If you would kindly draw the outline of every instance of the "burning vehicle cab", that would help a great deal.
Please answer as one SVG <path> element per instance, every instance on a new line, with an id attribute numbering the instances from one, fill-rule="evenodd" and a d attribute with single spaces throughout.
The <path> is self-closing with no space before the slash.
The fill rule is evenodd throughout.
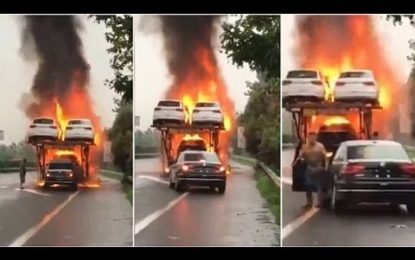
<path id="1" fill-rule="evenodd" d="M 327 156 L 331 161 L 333 157 L 341 143 L 345 141 L 354 140 L 358 139 L 358 136 L 352 125 L 346 121 L 336 124 L 326 123 L 325 125 L 321 126 L 317 134 L 317 141 L 323 144 L 326 149 Z"/>
<path id="2" fill-rule="evenodd" d="M 226 168 L 224 167 L 216 153 L 204 151 L 183 151 L 178 157 L 175 163 L 171 167 L 171 173 L 169 178 L 170 188 L 174 189 L 179 192 L 184 190 L 191 186 L 206 186 L 211 189 L 218 188 L 219 193 L 223 194 L 225 192 L 226 184 Z"/>
<path id="3" fill-rule="evenodd" d="M 59 136 L 59 130 L 56 124 L 54 119 L 50 118 L 42 117 L 44 118 L 35 118 L 30 126 L 30 127 L 28 131 L 28 141 L 30 142 L 41 139 L 57 140 Z"/>
<path id="4" fill-rule="evenodd" d="M 328 86 L 322 75 L 320 71 L 316 70 L 293 70 L 288 72 L 286 77 L 282 83 L 282 94 L 283 104 L 295 103 L 299 101 L 302 102 L 319 102 L 325 100 L 325 91 Z"/>
<path id="5" fill-rule="evenodd" d="M 370 103 L 374 105 L 378 105 L 379 88 L 373 74 L 371 70 L 349 70 L 341 73 L 335 85 L 334 92 L 334 96 L 336 101 L 361 102 L 365 102 Z"/>
<path id="6" fill-rule="evenodd" d="M 207 151 L 205 141 L 202 139 L 189 139 L 187 140 L 185 139 L 181 141 L 178 148 L 177 153 L 178 154 L 180 155 L 181 152 L 189 150 L 196 151 Z"/>
<path id="7" fill-rule="evenodd" d="M 54 159 L 50 161 L 47 167 L 45 178 L 44 189 L 48 189 L 51 185 L 56 184 L 70 186 L 73 190 L 77 189 L 77 184 L 79 179 L 80 173 L 80 167 L 77 162 L 71 159 L 66 159 L 60 158 L 58 159 Z"/>
<path id="8" fill-rule="evenodd" d="M 221 127 L 223 126 L 224 117 L 223 112 L 218 102 L 197 102 L 192 112 L 192 124 L 212 124 Z"/>
<path id="9" fill-rule="evenodd" d="M 93 143 L 94 143 L 94 138 L 95 136 L 94 129 L 90 120 L 88 119 L 72 119 L 68 121 L 68 124 L 65 130 L 65 140 L 71 141 L 87 141 Z"/>
<path id="10" fill-rule="evenodd" d="M 342 143 L 335 155 L 330 170 L 333 179 L 331 187 L 331 198 L 330 200 L 332 209 L 340 213 L 349 203 L 370 202 L 388 202 L 395 206 L 402 204 L 406 204 L 408 212 L 413 215 L 415 214 L 415 165 L 401 144 L 393 141 L 379 140 L 355 140 Z"/>
<path id="11" fill-rule="evenodd" d="M 169 123 L 184 124 L 186 120 L 187 110 L 181 101 L 177 100 L 161 100 L 163 101 L 159 101 L 158 105 L 154 108 L 153 117 L 153 125 L 155 126 L 166 123 Z"/>

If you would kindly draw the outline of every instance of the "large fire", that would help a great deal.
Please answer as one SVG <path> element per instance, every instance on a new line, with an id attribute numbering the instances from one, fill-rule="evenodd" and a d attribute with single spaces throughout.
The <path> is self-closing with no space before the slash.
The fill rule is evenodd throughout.
<path id="1" fill-rule="evenodd" d="M 95 146 L 91 146 L 90 155 L 90 176 L 94 176 L 99 165 L 100 161 L 100 155 L 103 149 L 102 145 L 103 135 L 103 131 L 99 119 L 93 110 L 92 101 L 87 91 L 77 86 L 76 81 L 75 81 L 72 86 L 71 92 L 65 100 L 58 101 L 55 97 L 51 102 L 43 104 L 39 104 L 41 107 L 41 113 L 37 116 L 45 116 L 54 118 L 57 123 L 59 131 L 59 140 L 64 141 L 64 134 L 69 120 L 72 119 L 82 119 L 80 118 L 90 119 L 93 125 L 95 133 Z M 81 147 L 75 147 L 71 150 L 66 149 L 51 149 L 47 151 L 46 160 L 48 161 L 58 157 L 56 156 L 72 155 L 76 156 L 78 162 L 81 162 Z"/>
<path id="2" fill-rule="evenodd" d="M 342 71 L 350 69 L 367 69 L 372 70 L 380 88 L 379 98 L 380 104 L 384 109 L 374 112 L 374 129 L 384 133 L 388 133 L 392 114 L 393 101 L 398 99 L 399 91 L 394 91 L 400 86 L 400 82 L 394 70 L 382 45 L 385 41 L 379 39 L 373 20 L 372 16 L 298 16 L 296 22 L 296 30 L 298 37 L 296 42 L 295 51 L 298 65 L 307 68 L 319 69 L 329 82 L 329 88 L 326 92 L 326 98 L 333 101 L 333 91 L 335 86 L 335 82 Z"/>
<path id="3" fill-rule="evenodd" d="M 196 54 L 199 60 L 205 75 L 200 75 L 199 71 L 190 71 L 179 85 L 172 86 L 167 92 L 166 97 L 170 99 L 180 99 L 188 109 L 187 122 L 191 124 L 191 120 L 192 112 L 197 102 L 203 102 L 216 101 L 220 104 L 224 114 L 224 125 L 225 131 L 221 131 L 219 135 L 219 156 L 224 163 L 228 163 L 228 150 L 231 137 L 235 129 L 236 122 L 234 104 L 227 92 L 226 86 L 212 57 L 213 53 L 209 49 L 199 48 Z M 189 136 L 178 134 L 172 138 L 173 142 L 172 146 L 174 152 L 176 150 L 183 138 L 189 138 Z M 209 134 L 201 134 L 197 137 L 204 139 L 206 144 L 209 144 Z"/>

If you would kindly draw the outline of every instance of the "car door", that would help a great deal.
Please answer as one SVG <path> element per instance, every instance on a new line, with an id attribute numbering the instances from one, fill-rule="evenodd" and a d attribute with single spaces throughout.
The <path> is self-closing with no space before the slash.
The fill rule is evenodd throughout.
<path id="1" fill-rule="evenodd" d="M 292 170 L 292 191 L 297 191 L 299 192 L 306 191 L 304 184 L 305 173 L 306 165 L 304 161 L 302 160 L 297 160 L 295 164 L 293 165 Z M 299 154 L 302 145 L 301 143 L 297 145 L 295 154 L 294 159 L 295 160 L 296 160 Z"/>
<path id="2" fill-rule="evenodd" d="M 337 177 L 340 171 L 340 170 L 344 165 L 347 160 L 346 155 L 347 146 L 345 145 L 340 145 L 340 146 L 335 155 L 330 165 L 329 166 L 329 172 L 331 176 L 331 184 L 330 186 L 334 185 Z"/>

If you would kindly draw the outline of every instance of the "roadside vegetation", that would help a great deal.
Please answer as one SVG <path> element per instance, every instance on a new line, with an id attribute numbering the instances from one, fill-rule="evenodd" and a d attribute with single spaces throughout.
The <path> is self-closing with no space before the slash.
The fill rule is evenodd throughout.
<path id="1" fill-rule="evenodd" d="M 270 210 L 273 215 L 274 215 L 276 224 L 279 225 L 280 221 L 280 188 L 276 187 L 272 180 L 267 176 L 265 172 L 260 169 L 256 169 L 255 178 L 257 182 L 257 187 L 261 195 L 265 200 L 266 201 L 266 205 Z"/>
<path id="2" fill-rule="evenodd" d="M 96 23 L 105 25 L 107 29 L 105 37 L 110 46 L 107 51 L 111 56 L 111 66 L 114 72 L 114 78 L 106 80 L 106 85 L 115 91 L 121 97 L 114 100 L 115 104 L 114 110 L 117 114 L 112 127 L 108 132 L 108 136 L 111 143 L 111 147 L 113 158 L 113 165 L 120 170 L 124 174 L 120 177 L 110 176 L 107 175 L 111 173 L 104 173 L 105 176 L 119 179 L 123 185 L 123 189 L 126 194 L 128 200 L 132 203 L 133 150 L 132 146 L 133 134 L 133 123 L 132 125 L 133 112 L 132 104 L 133 94 L 133 20 L 132 16 L 126 15 L 115 15 L 95 16 L 90 16 Z"/>

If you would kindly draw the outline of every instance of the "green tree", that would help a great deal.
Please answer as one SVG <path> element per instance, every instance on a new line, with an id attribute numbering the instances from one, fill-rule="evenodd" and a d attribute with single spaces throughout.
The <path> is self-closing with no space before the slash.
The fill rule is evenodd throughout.
<path id="1" fill-rule="evenodd" d="M 280 123 L 279 108 L 279 95 L 276 93 L 270 93 L 267 89 L 271 86 L 269 81 L 260 80 L 259 82 L 252 83 L 248 83 L 248 92 L 249 98 L 243 114 L 240 117 L 240 123 L 245 127 L 246 149 L 249 153 L 257 156 L 262 161 L 276 170 L 279 168 L 280 158 L 280 136 L 279 127 Z"/>
<path id="2" fill-rule="evenodd" d="M 251 16 L 240 16 L 235 23 L 224 22 L 222 26 L 223 30 L 221 37 L 221 45 L 228 57 L 239 67 L 248 64 L 249 68 L 257 72 L 258 81 L 253 83 L 247 83 L 248 90 L 247 94 L 249 98 L 243 114 L 239 116 L 238 123 L 245 127 L 246 149 L 249 153 L 257 156 L 261 160 L 275 169 L 279 169 L 280 159 L 280 146 L 279 127 L 280 123 L 279 102 L 280 46 L 280 16 Z"/>
<path id="3" fill-rule="evenodd" d="M 123 104 L 120 108 L 112 127 L 109 131 L 109 137 L 112 141 L 112 145 L 111 150 L 112 150 L 113 158 L 114 165 L 121 169 L 125 174 L 132 176 L 132 169 L 129 164 L 132 164 L 132 122 L 133 112 L 131 104 Z"/>
<path id="4" fill-rule="evenodd" d="M 111 56 L 111 66 L 115 72 L 115 76 L 112 80 L 107 80 L 106 84 L 116 91 L 115 92 L 121 95 L 121 103 L 131 103 L 133 96 L 133 78 L 132 74 L 133 70 L 133 21 L 132 16 L 124 15 L 94 15 L 93 17 L 98 24 L 103 23 L 109 30 L 105 35 L 107 42 L 111 44 L 111 47 L 106 50 Z M 120 101 L 117 101 L 117 105 L 120 105 Z"/>
<path id="5" fill-rule="evenodd" d="M 264 74 L 267 80 L 279 78 L 280 70 L 280 16 L 249 16 L 240 16 L 235 23 L 226 22 L 222 24 L 223 32 L 221 36 L 221 45 L 230 60 L 240 68 L 246 63 L 253 70 Z M 276 90 L 277 86 L 271 84 L 270 87 Z"/>

